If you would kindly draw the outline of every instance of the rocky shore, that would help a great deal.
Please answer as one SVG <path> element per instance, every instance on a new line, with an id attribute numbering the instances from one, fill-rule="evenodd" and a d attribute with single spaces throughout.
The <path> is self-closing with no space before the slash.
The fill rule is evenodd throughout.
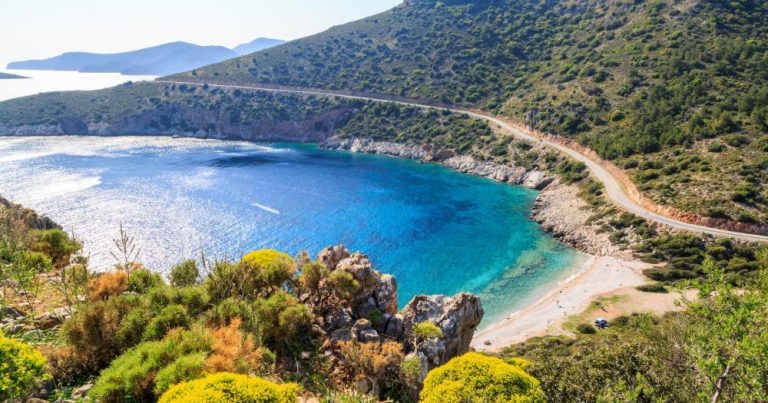
<path id="1" fill-rule="evenodd" d="M 552 233 L 555 237 L 581 251 L 588 254 L 598 256 L 607 256 L 626 255 L 625 251 L 611 241 L 609 233 L 601 230 L 600 226 L 591 222 L 590 219 L 594 213 L 586 201 L 579 196 L 579 189 L 575 186 L 556 182 L 545 188 L 538 196 L 531 213 L 531 218 L 538 222 L 545 231 Z"/>
<path id="2" fill-rule="evenodd" d="M 365 153 L 378 154 L 437 163 L 459 172 L 488 178 L 505 183 L 524 186 L 529 188 L 541 190 L 555 180 L 553 176 L 543 171 L 531 170 L 521 167 L 515 167 L 488 162 L 478 161 L 470 156 L 458 155 L 453 151 L 448 149 L 442 149 L 429 145 L 413 145 L 390 142 L 383 142 L 357 138 L 332 138 L 320 144 L 323 148 Z"/>

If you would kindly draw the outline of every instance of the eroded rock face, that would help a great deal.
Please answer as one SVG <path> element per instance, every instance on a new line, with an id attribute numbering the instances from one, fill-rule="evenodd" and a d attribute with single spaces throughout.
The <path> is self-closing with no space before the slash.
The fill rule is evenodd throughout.
<path id="1" fill-rule="evenodd" d="M 367 256 L 356 251 L 355 253 L 339 261 L 333 270 L 342 270 L 350 273 L 360 286 L 358 291 L 351 301 L 353 311 L 356 315 L 364 317 L 371 313 L 372 309 L 377 309 L 383 314 L 393 315 L 397 313 L 397 285 L 394 277 L 387 275 L 383 275 L 374 269 L 370 261 Z M 345 253 L 338 252 L 341 256 Z"/>
<path id="2" fill-rule="evenodd" d="M 469 349 L 470 343 L 475 330 L 481 321 L 484 314 L 479 298 L 473 294 L 462 293 L 452 298 L 440 295 L 435 296 L 419 295 L 413 298 L 402 312 L 406 339 L 413 344 L 416 350 L 426 356 L 430 369 L 443 364 L 454 357 L 466 353 Z M 443 336 L 432 340 L 417 341 L 412 329 L 418 324 L 423 322 L 431 322 L 441 329 Z"/>
<path id="3" fill-rule="evenodd" d="M 554 178 L 545 172 L 536 170 L 529 170 L 523 167 L 498 164 L 492 162 L 480 161 L 465 155 L 457 155 L 454 151 L 447 149 L 441 149 L 432 145 L 413 145 L 358 138 L 331 138 L 323 143 L 322 146 L 329 149 L 342 149 L 357 152 L 381 154 L 422 161 L 439 163 L 449 168 L 460 172 L 489 178 L 500 182 L 519 185 L 540 190 L 553 182 Z"/>

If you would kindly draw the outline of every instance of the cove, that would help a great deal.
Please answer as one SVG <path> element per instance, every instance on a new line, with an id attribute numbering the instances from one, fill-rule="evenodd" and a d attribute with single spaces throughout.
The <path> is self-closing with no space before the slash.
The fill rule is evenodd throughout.
<path id="1" fill-rule="evenodd" d="M 417 293 L 452 295 L 461 291 L 478 293 L 486 310 L 485 325 L 533 301 L 552 284 L 567 277 L 584 256 L 542 231 L 528 216 L 537 193 L 532 190 L 456 173 L 440 166 L 380 156 L 321 150 L 315 145 L 270 144 L 161 137 L 0 137 L 0 195 L 46 214 L 82 239 L 91 255 L 92 266 L 103 269 L 114 263 L 109 253 L 121 222 L 141 245 L 140 260 L 150 268 L 163 273 L 183 258 L 236 258 L 253 249 L 273 248 L 294 254 L 305 249 L 313 255 L 326 246 L 341 244 L 369 255 L 379 271 L 396 275 L 401 307 Z"/>

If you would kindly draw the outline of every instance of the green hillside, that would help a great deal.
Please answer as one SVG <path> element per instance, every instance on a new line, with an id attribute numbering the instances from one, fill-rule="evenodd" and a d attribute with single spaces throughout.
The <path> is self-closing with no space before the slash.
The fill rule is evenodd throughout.
<path id="1" fill-rule="evenodd" d="M 508 0 L 504 1 L 409 1 L 393 10 L 269 50 L 172 77 L 177 79 L 231 82 L 266 83 L 386 94 L 478 107 L 511 116 L 541 130 L 575 138 L 628 169 L 640 187 L 659 202 L 706 215 L 750 221 L 766 221 L 767 195 L 762 191 L 768 180 L 768 4 L 756 1 L 534 1 Z"/>
<path id="2" fill-rule="evenodd" d="M 261 52 L 169 77 L 173 79 L 233 83 L 259 83 L 355 91 L 473 107 L 505 115 L 547 132 L 574 138 L 625 168 L 641 190 L 657 202 L 710 217 L 762 224 L 768 220 L 768 4 L 760 1 L 671 0 L 665 1 L 608 0 L 532 1 L 517 0 L 451 1 L 409 0 L 389 11 Z M 26 124 L 10 111 L 24 110 L 30 121 L 61 120 L 61 105 L 68 109 L 84 107 L 67 106 L 67 95 L 47 97 L 57 108 L 43 108 L 35 98 L 0 104 L 0 127 Z M 490 144 L 487 138 L 481 143 L 463 142 L 457 146 L 469 151 Z M 425 139 L 393 134 L 390 139 L 419 141 Z M 493 152 L 502 157 L 515 151 L 511 147 Z M 257 106 L 262 110 L 275 107 L 270 103 Z M 225 109 L 237 108 L 241 103 L 235 102 Z M 102 92 L 103 101 L 112 98 Z M 271 110 L 257 116 L 275 114 Z"/>

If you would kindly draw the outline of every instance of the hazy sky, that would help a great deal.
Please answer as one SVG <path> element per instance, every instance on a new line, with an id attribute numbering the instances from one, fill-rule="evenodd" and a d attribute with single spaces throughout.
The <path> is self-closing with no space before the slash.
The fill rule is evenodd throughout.
<path id="1" fill-rule="evenodd" d="M 68 51 L 113 52 L 131 50 L 173 41 L 184 41 L 204 45 L 221 45 L 229 47 L 260 37 L 269 37 L 290 40 L 310 35 L 336 25 L 362 18 L 388 9 L 398 4 L 402 0 L 1 0 L 0 5 L 0 70 L 10 61 L 50 57 Z"/>

